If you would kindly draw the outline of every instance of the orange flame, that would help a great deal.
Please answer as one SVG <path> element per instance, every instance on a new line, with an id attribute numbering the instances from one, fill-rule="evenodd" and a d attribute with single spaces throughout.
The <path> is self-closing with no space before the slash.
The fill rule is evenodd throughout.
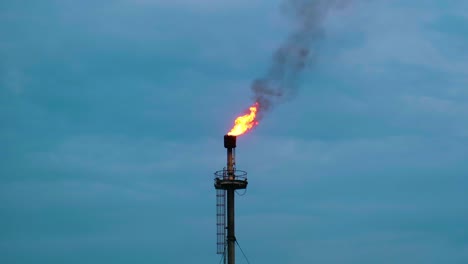
<path id="1" fill-rule="evenodd" d="M 257 125 L 258 125 L 258 121 L 256 119 L 259 104 L 256 101 L 250 108 L 249 106 L 250 113 L 240 116 L 236 118 L 235 123 L 232 129 L 228 133 L 228 135 L 235 136 L 241 135 L 243 134 Z"/>

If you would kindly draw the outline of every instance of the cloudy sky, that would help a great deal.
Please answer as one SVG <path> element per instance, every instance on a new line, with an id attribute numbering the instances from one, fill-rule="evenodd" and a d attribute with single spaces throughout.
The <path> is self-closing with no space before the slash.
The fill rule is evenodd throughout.
<path id="1" fill-rule="evenodd" d="M 290 32 L 292 25 L 282 12 L 280 0 L 239 1 L 209 0 L 116 0 L 99 1 L 45 0 L 41 1 L 2 0 L 0 6 L 0 263 L 219 263 L 220 256 L 216 255 L 214 171 L 224 167 L 225 155 L 222 139 L 236 115 L 252 103 L 250 83 L 268 70 L 272 54 Z M 237 168 L 249 171 L 249 188 L 245 196 L 237 198 L 237 239 L 252 263 L 411 264 L 468 263 L 468 52 L 468 2 L 435 0 L 355 0 L 345 7 L 331 11 L 323 22 L 324 37 L 314 47 L 315 60 L 303 72 L 297 97 L 277 107 L 265 117 L 255 131 L 238 139 Z M 238 254 L 238 263 L 248 263 Z"/>

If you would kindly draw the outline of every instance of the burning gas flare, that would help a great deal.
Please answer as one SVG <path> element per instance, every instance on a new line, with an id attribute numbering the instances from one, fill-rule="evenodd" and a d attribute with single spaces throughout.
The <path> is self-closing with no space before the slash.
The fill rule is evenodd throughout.
<path id="1" fill-rule="evenodd" d="M 249 109 L 250 113 L 240 116 L 235 119 L 235 123 L 233 127 L 228 133 L 228 135 L 235 136 L 241 135 L 248 131 L 257 125 L 258 125 L 258 120 L 256 119 L 259 106 L 259 102 L 255 102 Z"/>

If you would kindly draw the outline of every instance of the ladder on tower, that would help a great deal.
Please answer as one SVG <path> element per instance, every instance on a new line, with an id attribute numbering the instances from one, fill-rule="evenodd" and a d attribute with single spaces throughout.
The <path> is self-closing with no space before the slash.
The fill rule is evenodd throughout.
<path id="1" fill-rule="evenodd" d="M 217 219 L 216 223 L 217 227 L 217 254 L 223 254 L 225 253 L 226 245 L 226 195 L 226 191 L 222 189 L 217 189 L 216 192 L 216 213 Z"/>

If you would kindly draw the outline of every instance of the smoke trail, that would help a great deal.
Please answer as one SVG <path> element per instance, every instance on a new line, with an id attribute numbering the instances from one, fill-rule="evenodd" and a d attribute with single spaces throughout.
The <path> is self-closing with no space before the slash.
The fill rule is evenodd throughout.
<path id="1" fill-rule="evenodd" d="M 330 9 L 340 7 L 349 2 L 349 0 L 289 0 L 284 3 L 284 11 L 293 18 L 296 28 L 288 37 L 282 45 L 273 53 L 272 63 L 266 74 L 261 78 L 254 80 L 251 87 L 254 94 L 254 100 L 260 104 L 259 111 L 261 115 L 277 104 L 292 98 L 296 95 L 298 87 L 299 76 L 305 67 L 311 60 L 314 55 L 314 44 L 324 36 L 321 28 L 321 24 Z"/>

